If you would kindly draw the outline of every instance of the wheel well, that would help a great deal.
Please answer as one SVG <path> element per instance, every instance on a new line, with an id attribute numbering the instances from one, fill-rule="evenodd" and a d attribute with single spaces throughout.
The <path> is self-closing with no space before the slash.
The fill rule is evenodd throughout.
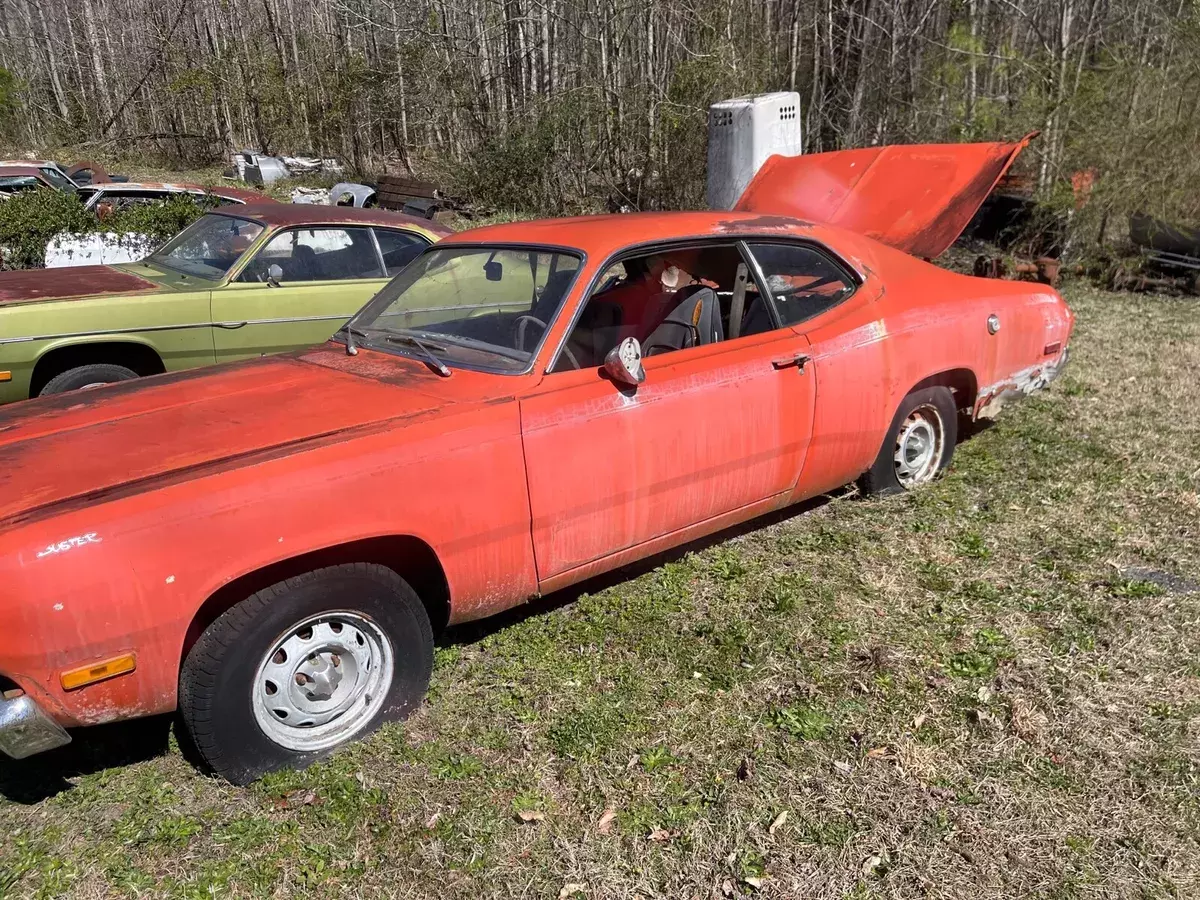
<path id="1" fill-rule="evenodd" d="M 425 607 L 435 634 L 444 629 L 449 622 L 450 602 L 448 585 L 443 568 L 431 547 L 420 539 L 409 536 L 386 536 L 347 543 L 300 555 L 246 574 L 226 584 L 205 600 L 189 625 L 183 648 L 184 657 L 205 629 L 222 614 L 236 604 L 264 588 L 294 576 L 325 567 L 357 562 L 374 563 L 390 569 L 405 580 L 415 591 Z"/>
<path id="2" fill-rule="evenodd" d="M 949 388 L 954 396 L 956 408 L 960 410 L 968 410 L 973 409 L 978 390 L 976 376 L 970 369 L 959 368 L 945 371 L 928 377 L 912 387 L 908 393 L 935 386 L 944 386 Z"/>
<path id="3" fill-rule="evenodd" d="M 153 348 L 134 342 L 89 342 L 56 348 L 44 354 L 37 362 L 31 377 L 30 396 L 35 398 L 52 378 L 70 369 L 89 364 L 106 363 L 124 366 L 136 372 L 140 376 L 159 374 L 165 372 L 165 364 Z"/>

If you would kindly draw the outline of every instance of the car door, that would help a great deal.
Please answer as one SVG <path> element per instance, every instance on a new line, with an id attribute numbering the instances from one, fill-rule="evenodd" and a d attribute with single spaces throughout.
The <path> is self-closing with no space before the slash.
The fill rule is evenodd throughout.
<path id="1" fill-rule="evenodd" d="M 371 228 L 363 226 L 309 226 L 285 229 L 273 235 L 225 286 L 213 292 L 211 311 L 215 351 L 218 362 L 275 353 L 320 343 L 326 340 L 388 281 Z M 278 266 L 282 274 L 276 279 L 271 277 L 271 266 Z"/>
<path id="2" fill-rule="evenodd" d="M 842 486 L 866 469 L 879 451 L 882 427 L 890 420 L 892 386 L 896 368 L 888 353 L 889 334 L 877 303 L 882 288 L 877 279 L 863 279 L 826 247 L 807 240 L 748 240 L 747 249 L 756 262 L 780 321 L 809 340 L 815 389 L 820 400 L 815 412 L 810 451 L 792 499 L 810 496 Z"/>
<path id="3" fill-rule="evenodd" d="M 715 287 L 724 310 L 732 305 L 739 278 L 749 286 L 740 303 L 753 333 L 733 334 L 731 308 L 723 330 L 729 337 L 644 358 L 645 381 L 636 388 L 621 388 L 594 366 L 555 366 L 521 403 L 535 553 L 542 589 L 552 589 L 606 567 L 604 561 L 626 550 L 633 557 L 653 543 L 667 546 L 751 515 L 790 495 L 803 464 L 813 422 L 814 387 L 806 337 L 782 326 L 764 303 L 741 245 L 726 241 L 717 251 L 736 250 L 733 290 L 723 274 Z M 598 304 L 609 280 L 603 272 L 588 302 Z M 589 312 L 586 304 L 571 336 L 577 333 Z"/>

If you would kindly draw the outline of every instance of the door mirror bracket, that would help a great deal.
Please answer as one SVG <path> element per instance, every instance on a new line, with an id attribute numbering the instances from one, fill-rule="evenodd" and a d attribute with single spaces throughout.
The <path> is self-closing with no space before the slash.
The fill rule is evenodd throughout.
<path id="1" fill-rule="evenodd" d="M 616 384 L 635 387 L 645 381 L 645 372 L 642 362 L 642 350 L 639 342 L 634 337 L 626 337 L 606 355 L 603 366 L 604 371 Z"/>

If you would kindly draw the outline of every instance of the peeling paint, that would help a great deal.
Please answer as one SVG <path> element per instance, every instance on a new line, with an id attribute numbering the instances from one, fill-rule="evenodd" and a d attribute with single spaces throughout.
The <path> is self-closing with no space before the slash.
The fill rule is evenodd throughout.
<path id="1" fill-rule="evenodd" d="M 1044 388 L 1060 374 L 1068 359 L 1068 351 L 1064 350 L 1058 358 L 1051 362 L 1031 366 L 1016 373 L 1009 378 L 980 390 L 975 404 L 974 415 L 976 419 L 992 419 L 1010 402 L 1032 394 Z"/>

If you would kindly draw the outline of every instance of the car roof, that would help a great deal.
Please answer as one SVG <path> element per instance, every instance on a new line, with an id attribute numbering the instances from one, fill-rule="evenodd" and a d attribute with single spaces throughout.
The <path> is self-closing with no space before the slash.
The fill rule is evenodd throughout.
<path id="1" fill-rule="evenodd" d="M 656 242 L 739 235 L 808 235 L 813 224 L 797 219 L 753 213 L 708 210 L 685 212 L 642 212 L 527 221 L 485 226 L 456 233 L 448 243 L 516 243 L 577 248 L 590 254 L 611 252 L 626 246 Z"/>
<path id="2" fill-rule="evenodd" d="M 209 186 L 199 184 L 182 182 L 103 182 L 99 183 L 81 185 L 80 189 L 85 192 L 101 192 L 105 193 L 125 191 L 157 191 L 187 193 L 200 193 L 240 201 L 247 204 L 254 203 L 271 203 L 276 202 L 270 197 L 256 190 L 239 187 L 221 185 Z"/>
<path id="3" fill-rule="evenodd" d="M 212 211 L 213 213 L 247 218 L 272 227 L 291 227 L 308 225 L 349 224 L 417 228 L 438 236 L 452 235 L 451 229 L 434 221 L 385 210 L 321 205 L 317 204 L 296 204 L 269 202 L 260 202 L 237 207 L 228 207 Z"/>
<path id="4" fill-rule="evenodd" d="M 0 163 L 0 176 L 27 176 L 40 177 L 39 167 L 26 164 L 12 164 Z"/>

